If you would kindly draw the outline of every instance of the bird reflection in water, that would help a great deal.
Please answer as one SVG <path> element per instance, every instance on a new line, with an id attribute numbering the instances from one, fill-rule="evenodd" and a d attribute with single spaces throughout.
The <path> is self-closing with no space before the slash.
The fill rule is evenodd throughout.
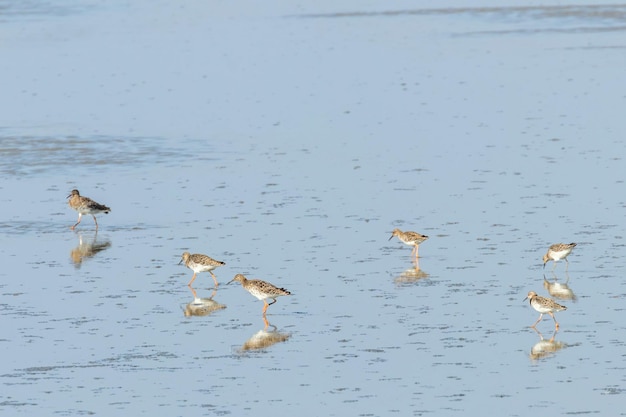
<path id="1" fill-rule="evenodd" d="M 571 289 L 568 284 L 570 278 L 568 273 L 566 271 L 566 281 L 562 283 L 557 281 L 557 277 L 553 273 L 554 281 L 550 281 L 546 279 L 544 274 L 544 287 L 549 293 L 553 297 L 562 300 L 567 300 L 576 301 L 577 297 Z"/>
<path id="2" fill-rule="evenodd" d="M 556 341 L 555 339 L 557 332 L 557 330 L 554 331 L 551 338 L 548 340 L 544 339 L 543 335 L 535 328 L 533 328 L 540 338 L 540 341 L 535 344 L 531 347 L 530 356 L 531 360 L 536 360 L 544 358 L 549 356 L 568 346 L 564 342 Z"/>
<path id="3" fill-rule="evenodd" d="M 189 287 L 193 295 L 193 301 L 185 305 L 183 312 L 186 317 L 195 316 L 206 316 L 218 310 L 225 309 L 226 305 L 218 303 L 217 301 L 213 300 L 213 298 L 216 294 L 217 290 L 213 289 L 212 295 L 208 298 L 198 298 L 196 291 L 193 287 Z"/>
<path id="4" fill-rule="evenodd" d="M 410 268 L 404 271 L 398 276 L 394 280 L 395 283 L 400 285 L 405 284 L 409 284 L 417 282 L 421 280 L 429 277 L 429 274 L 422 270 L 419 265 L 419 261 L 416 257 L 413 262 L 413 268 Z"/>
<path id="5" fill-rule="evenodd" d="M 106 239 L 97 239 L 97 231 L 92 235 L 86 235 L 83 239 L 83 233 L 77 232 L 80 244 L 71 250 L 70 256 L 76 268 L 80 268 L 83 261 L 94 256 L 98 253 L 110 247 L 112 243 Z"/>
<path id="6" fill-rule="evenodd" d="M 270 324 L 265 316 L 263 316 L 264 328 L 253 335 L 245 342 L 241 348 L 241 352 L 256 350 L 262 350 L 280 342 L 284 342 L 290 338 L 291 334 L 278 331 L 276 326 Z"/>

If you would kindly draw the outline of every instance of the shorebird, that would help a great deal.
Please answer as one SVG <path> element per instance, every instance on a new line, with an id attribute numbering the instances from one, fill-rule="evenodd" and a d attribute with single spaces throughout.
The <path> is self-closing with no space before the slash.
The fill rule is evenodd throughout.
<path id="1" fill-rule="evenodd" d="M 414 247 L 411 253 L 412 255 L 414 254 L 416 259 L 418 256 L 418 246 L 430 237 L 416 232 L 410 231 L 403 232 L 399 229 L 394 229 L 390 238 L 388 239 L 391 240 L 395 236 L 397 236 L 399 240 L 408 245 L 414 246 Z"/>
<path id="2" fill-rule="evenodd" d="M 575 243 L 563 244 L 565 243 L 558 243 L 550 246 L 547 253 L 543 257 L 543 268 L 545 269 L 546 263 L 550 260 L 554 261 L 553 271 L 556 266 L 556 262 L 564 258 L 566 262 L 566 270 L 569 263 L 567 257 L 572 251 L 577 244 Z"/>
<path id="3" fill-rule="evenodd" d="M 72 231 L 81 221 L 82 215 L 89 214 L 93 216 L 97 231 L 98 225 L 95 214 L 103 213 L 107 214 L 112 210 L 108 207 L 98 203 L 91 199 L 80 195 L 78 189 L 73 189 L 68 197 L 70 207 L 78 212 L 78 221 L 71 227 Z"/>
<path id="4" fill-rule="evenodd" d="M 243 274 L 237 274 L 228 284 L 234 281 L 240 282 L 245 290 L 258 299 L 264 302 L 263 314 L 265 316 L 268 306 L 277 302 L 276 298 L 280 296 L 292 295 L 288 290 L 274 286 L 270 283 L 260 280 L 248 280 Z M 274 300 L 270 304 L 266 301 L 270 299 Z"/>
<path id="5" fill-rule="evenodd" d="M 178 265 L 184 262 L 185 266 L 192 270 L 194 273 L 191 280 L 189 281 L 188 286 L 191 286 L 192 282 L 195 280 L 197 273 L 204 272 L 209 272 L 214 280 L 215 286 L 219 286 L 216 277 L 212 271 L 217 267 L 225 265 L 225 263 L 214 259 L 206 255 L 200 254 L 190 254 L 189 252 L 185 252 L 182 254 L 182 258 Z"/>
<path id="6" fill-rule="evenodd" d="M 539 296 L 533 291 L 529 291 L 527 297 L 523 301 L 529 299 L 530 304 L 534 309 L 540 313 L 540 315 L 536 322 L 530 327 L 534 328 L 540 322 L 542 318 L 545 313 L 549 314 L 553 319 L 555 323 L 555 329 L 559 329 L 559 324 L 556 319 L 553 313 L 555 312 L 562 311 L 568 308 L 557 303 L 551 299 Z"/>

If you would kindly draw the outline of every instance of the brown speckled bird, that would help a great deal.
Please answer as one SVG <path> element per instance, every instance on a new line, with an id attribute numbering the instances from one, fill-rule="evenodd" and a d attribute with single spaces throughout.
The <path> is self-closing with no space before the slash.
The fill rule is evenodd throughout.
<path id="1" fill-rule="evenodd" d="M 411 254 L 418 258 L 418 246 L 430 237 L 416 232 L 410 231 L 403 232 L 399 229 L 395 228 L 392 232 L 392 236 L 388 239 L 391 240 L 395 236 L 397 236 L 399 240 L 408 245 L 414 246 Z"/>
<path id="2" fill-rule="evenodd" d="M 225 265 L 225 263 L 214 259 L 206 255 L 200 254 L 190 254 L 189 252 L 185 252 L 182 254 L 182 258 L 178 265 L 184 262 L 185 266 L 192 270 L 194 273 L 191 280 L 189 281 L 188 286 L 190 286 L 195 279 L 197 273 L 204 272 L 209 272 L 214 280 L 215 286 L 219 286 L 216 277 L 212 271 L 218 267 Z"/>
<path id="3" fill-rule="evenodd" d="M 545 268 L 546 263 L 550 260 L 554 262 L 553 271 L 556 266 L 556 262 L 561 259 L 565 259 L 566 263 L 566 270 L 569 263 L 567 257 L 572 251 L 577 244 L 575 243 L 563 244 L 565 243 L 558 243 L 550 246 L 547 253 L 543 257 L 543 267 Z"/>
<path id="4" fill-rule="evenodd" d="M 73 189 L 68 197 L 69 201 L 68 203 L 70 207 L 78 212 L 78 221 L 71 227 L 72 231 L 81 221 L 82 215 L 89 214 L 93 216 L 97 231 L 98 225 L 95 214 L 103 213 L 107 214 L 112 210 L 108 207 L 98 203 L 91 199 L 80 195 L 78 189 Z"/>
<path id="5" fill-rule="evenodd" d="M 234 281 L 240 282 L 245 290 L 258 299 L 264 302 L 263 314 L 265 316 L 268 306 L 275 303 L 277 297 L 291 295 L 289 291 L 283 288 L 279 288 L 267 282 L 260 280 L 248 280 L 243 274 L 237 274 L 229 283 L 229 284 Z M 274 300 L 270 304 L 266 301 L 270 299 Z"/>
<path id="6" fill-rule="evenodd" d="M 551 299 L 539 296 L 533 291 L 529 291 L 527 297 L 523 300 L 529 299 L 530 304 L 536 311 L 540 312 L 540 315 L 536 322 L 531 326 L 533 329 L 542 318 L 545 313 L 549 314 L 553 319 L 555 323 L 555 328 L 558 329 L 559 325 L 553 313 L 554 312 L 562 311 L 568 308 L 557 303 Z"/>

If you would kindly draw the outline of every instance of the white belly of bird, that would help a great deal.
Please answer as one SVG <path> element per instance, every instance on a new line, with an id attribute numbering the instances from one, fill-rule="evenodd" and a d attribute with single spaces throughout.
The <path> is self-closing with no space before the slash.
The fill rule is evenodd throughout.
<path id="1" fill-rule="evenodd" d="M 214 270 L 216 266 L 197 264 L 193 263 L 195 264 L 190 264 L 190 269 L 192 269 L 195 273 L 206 272 Z"/>
<path id="2" fill-rule="evenodd" d="M 566 257 L 571 251 L 572 250 L 563 250 L 561 251 L 555 251 L 551 252 L 551 256 L 555 262 L 562 259 Z"/>
<path id="3" fill-rule="evenodd" d="M 87 206 L 81 206 L 83 207 L 79 207 L 77 210 L 79 213 L 84 215 L 89 214 L 99 214 L 103 212 L 103 211 L 91 208 Z"/>
<path id="4" fill-rule="evenodd" d="M 553 311 L 553 309 L 551 308 L 544 307 L 544 306 L 538 303 L 537 303 L 533 305 L 533 308 L 537 311 L 543 314 L 546 313 Z"/>
<path id="5" fill-rule="evenodd" d="M 256 290 L 256 289 L 253 288 L 248 290 L 250 293 L 252 295 L 258 299 L 261 300 L 267 299 L 271 299 L 273 297 L 271 297 L 266 294 Z"/>

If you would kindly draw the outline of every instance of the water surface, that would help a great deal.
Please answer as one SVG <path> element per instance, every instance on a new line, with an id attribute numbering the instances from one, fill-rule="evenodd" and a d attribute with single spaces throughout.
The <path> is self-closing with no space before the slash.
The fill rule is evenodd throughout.
<path id="1" fill-rule="evenodd" d="M 249 415 L 259 413 L 318 415 L 472 415 L 487 408 L 499 415 L 624 414 L 623 269 L 625 132 L 620 118 L 624 104 L 624 5 L 539 6 L 520 3 L 427 6 L 413 3 L 305 5 L 140 2 L 86 3 L 80 8 L 59 1 L 53 5 L 0 3 L 3 39 L 0 73 L 5 81 L 0 129 L 2 190 L 0 309 L 3 318 L 0 409 L 10 415 L 154 414 Z M 230 280 L 237 273 L 270 281 L 293 292 L 269 308 L 266 325 L 261 316 L 262 304 Z M 77 215 L 67 207 L 65 198 L 73 187 L 113 209 L 99 218 L 99 232 L 88 217 L 72 232 Z M 183 251 L 202 252 L 227 263 L 215 271 L 221 284 L 215 291 L 209 275 L 201 273 L 190 290 L 191 271 L 178 264 Z M 557 316 L 562 328 L 557 334 L 549 317 L 530 330 L 538 314 L 522 301 L 530 289 L 568 306 Z M 389 237 L 394 227 L 427 233 L 418 266 L 410 261 L 410 248 Z M 567 272 L 564 263 L 542 269 L 541 257 L 551 243 L 577 241 Z"/>

